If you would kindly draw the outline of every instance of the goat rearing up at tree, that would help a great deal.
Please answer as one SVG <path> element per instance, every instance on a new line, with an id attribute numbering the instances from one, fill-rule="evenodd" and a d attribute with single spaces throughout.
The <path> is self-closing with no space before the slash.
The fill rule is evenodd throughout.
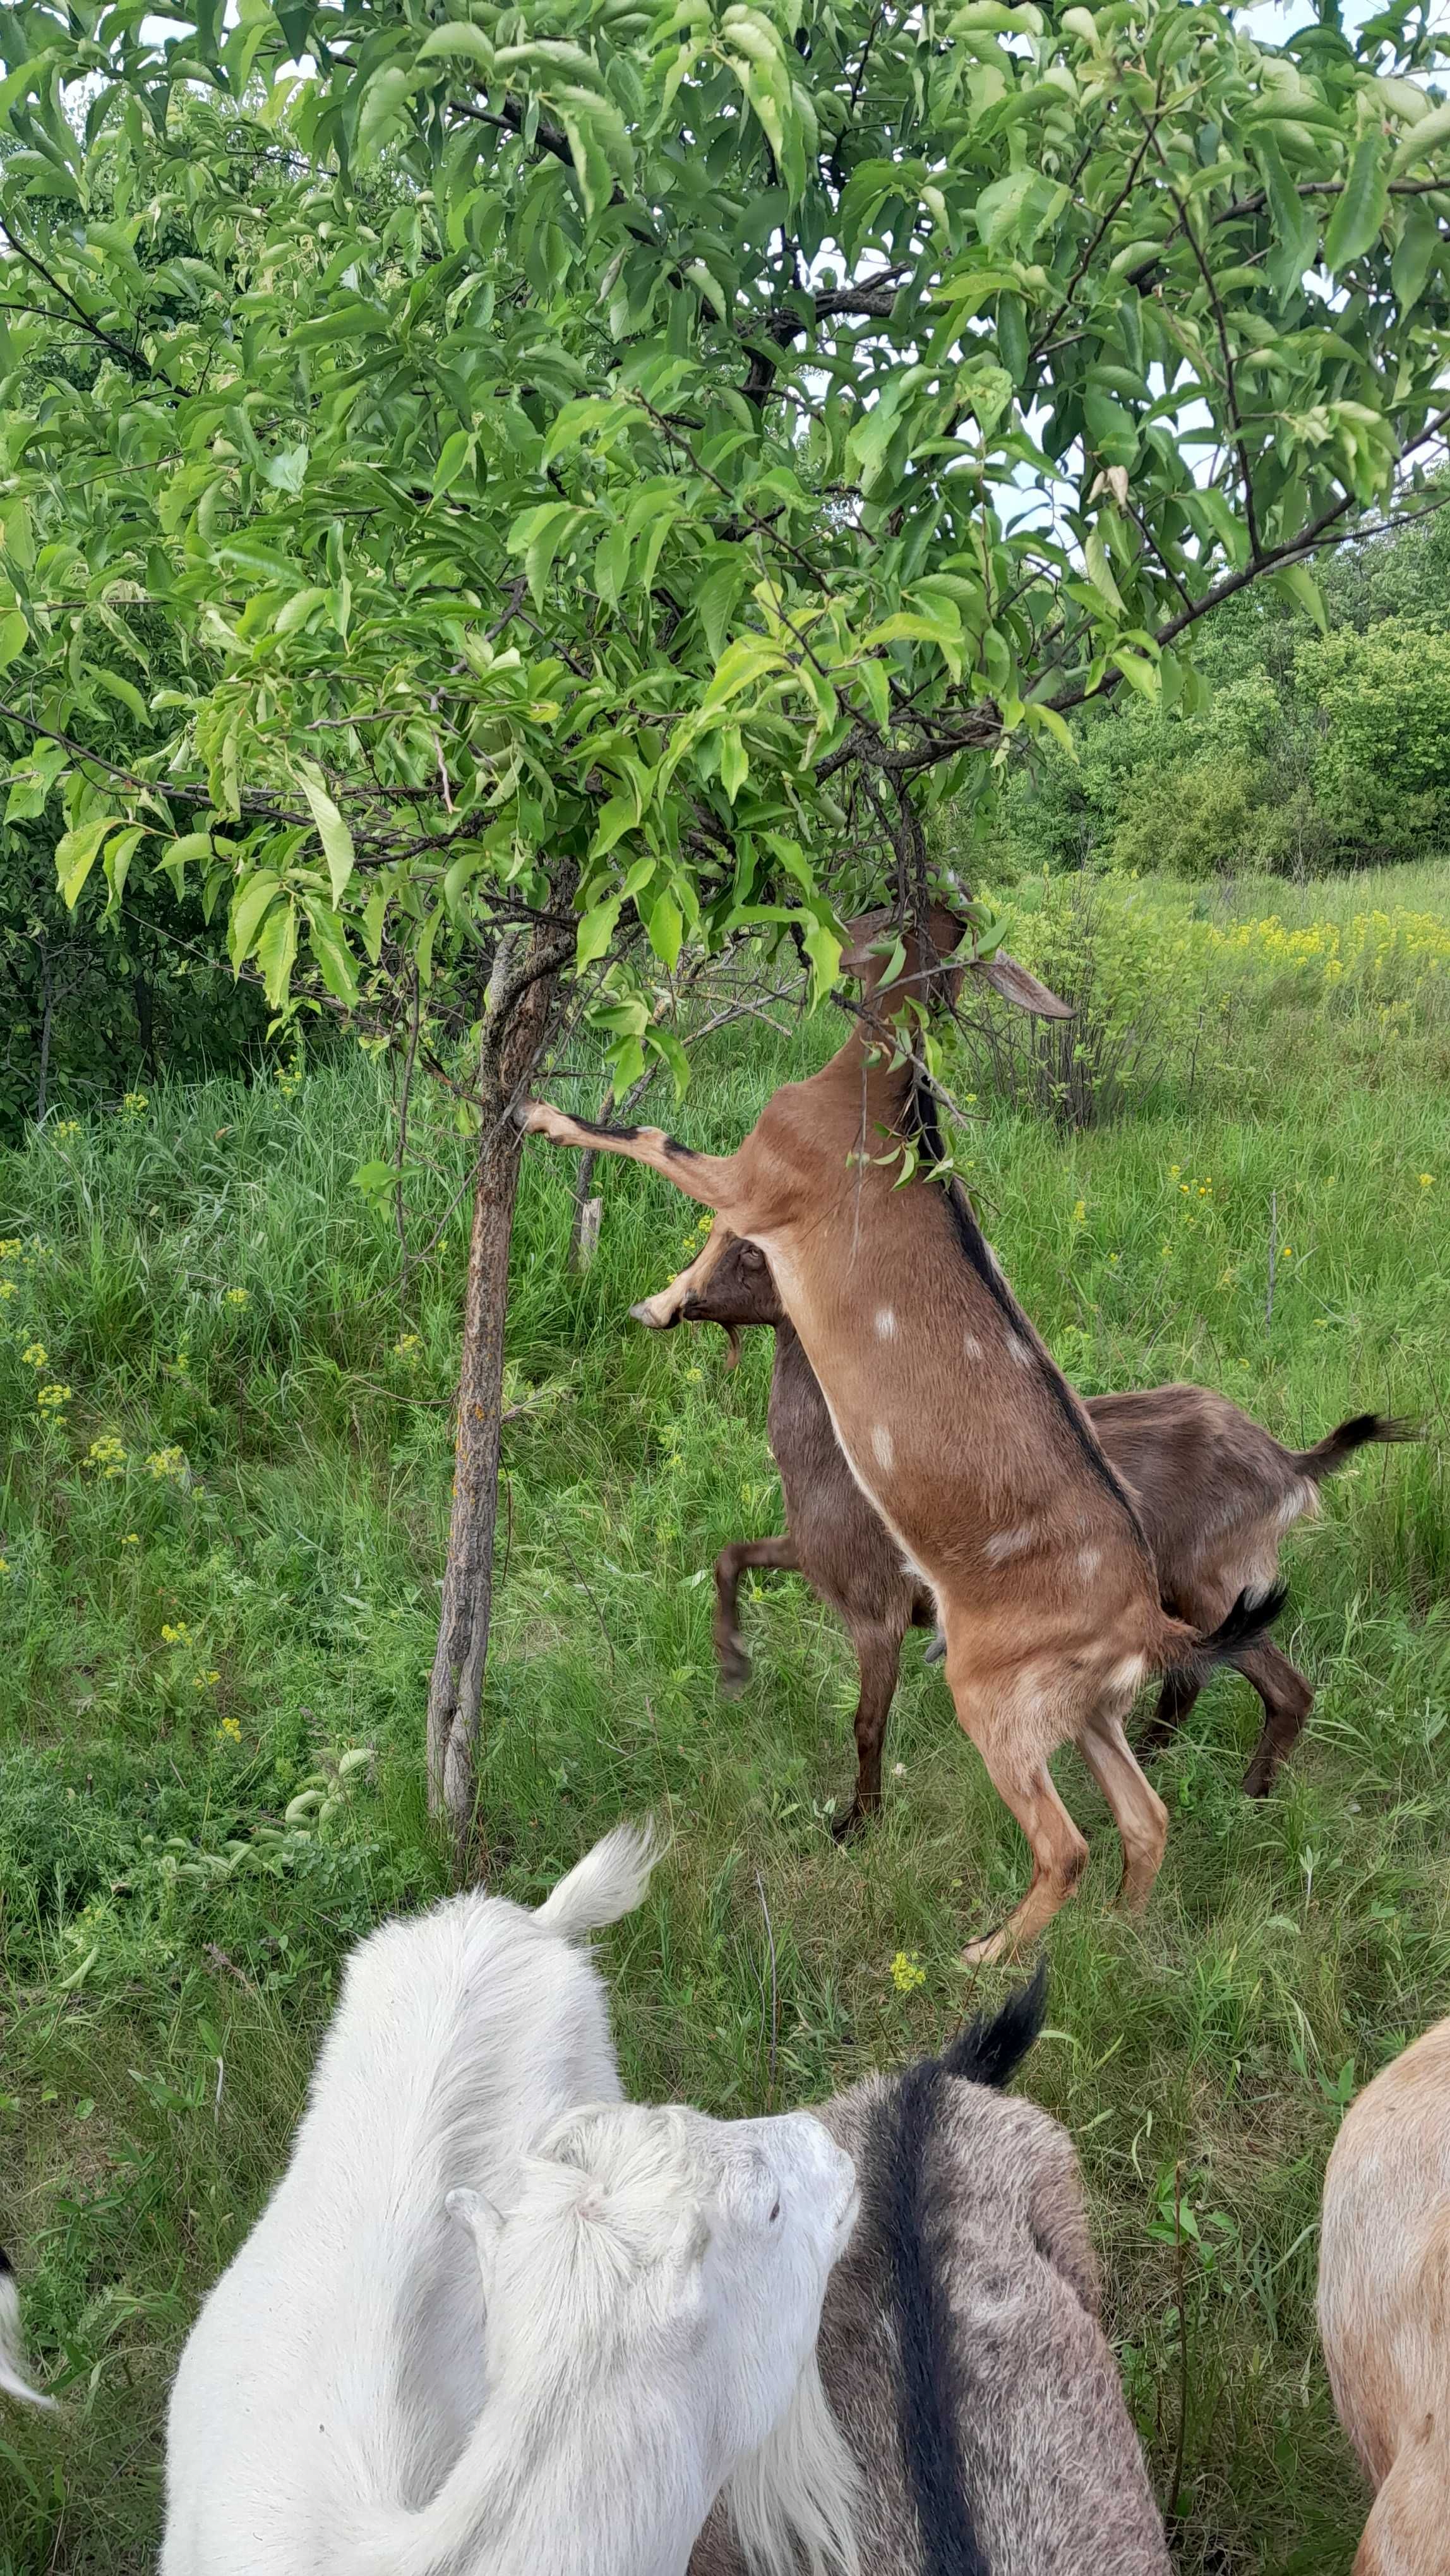
<path id="1" fill-rule="evenodd" d="M 1278 1610 L 1275 1598 L 1250 1615 L 1243 1603 L 1206 1639 L 1164 1611 L 1151 1552 L 1132 1498 L 1104 1455 L 1086 1413 L 1013 1297 L 958 1182 L 899 1176 L 894 1149 L 910 1146 L 932 1165 L 943 1157 L 918 1063 L 893 1041 L 889 1024 L 911 1001 L 956 988 L 960 970 L 941 969 L 960 941 L 960 924 L 936 906 L 924 939 L 909 937 L 900 974 L 882 990 L 878 915 L 857 924 L 843 966 L 864 978 L 868 1019 L 817 1075 L 775 1091 L 750 1136 L 728 1157 L 698 1155 L 657 1130 L 608 1130 L 533 1102 L 521 1124 L 557 1143 L 604 1149 L 646 1163 L 717 1214 L 716 1226 L 699 1260 L 650 1303 L 652 1321 L 669 1322 L 736 1234 L 759 1244 L 830 1409 L 833 1428 L 857 1480 L 935 1600 L 946 1638 L 946 1677 L 959 1719 L 1028 1840 L 1034 1861 L 1031 1888 L 1000 1931 L 969 1946 L 967 1960 L 992 1957 L 1039 1932 L 1077 1885 L 1088 1850 L 1054 1788 L 1048 1762 L 1057 1745 L 1075 1739 L 1104 1792 L 1124 1844 L 1123 1901 L 1144 1904 L 1163 1859 L 1168 1815 L 1131 1754 L 1121 1721 L 1146 1676 L 1173 1671 L 1193 1679 L 1252 1644 Z"/>

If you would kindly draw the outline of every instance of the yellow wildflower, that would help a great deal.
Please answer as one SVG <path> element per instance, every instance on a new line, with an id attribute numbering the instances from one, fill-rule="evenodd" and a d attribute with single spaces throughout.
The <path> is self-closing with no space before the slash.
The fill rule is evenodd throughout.
<path id="1" fill-rule="evenodd" d="M 123 1098 L 122 1109 L 124 1115 L 131 1118 L 138 1118 L 144 1115 L 149 1106 L 149 1095 L 140 1091 L 126 1093 Z"/>
<path id="2" fill-rule="evenodd" d="M 915 1955 L 899 1951 L 893 1958 L 891 1969 L 892 1982 L 899 1993 L 908 1994 L 922 1986 L 926 1980 L 926 1972 Z"/>
<path id="3" fill-rule="evenodd" d="M 401 1336 L 393 1346 L 394 1355 L 411 1360 L 419 1348 L 419 1335 L 408 1333 Z"/>
<path id="4" fill-rule="evenodd" d="M 0 1555 L 0 1578 L 8 1577 L 11 1571 L 8 1560 Z"/>
<path id="5" fill-rule="evenodd" d="M 1292 1262 L 1295 1256 L 1292 1245 L 1285 1244 L 1281 1249 L 1280 1257 L 1283 1261 Z"/>
<path id="6" fill-rule="evenodd" d="M 123 1471 L 127 1455 L 125 1448 L 116 1436 L 108 1433 L 103 1435 L 91 1444 L 85 1464 L 106 1478 L 117 1478 Z"/>
<path id="7" fill-rule="evenodd" d="M 6 1238 L 0 1240 L 0 1260 L 13 1258 L 19 1254 L 22 1248 L 22 1238 Z"/>
<path id="8" fill-rule="evenodd" d="M 5 1300 L 14 1296 L 16 1292 L 16 1283 L 11 1279 L 0 1279 L 0 1300 Z"/>
<path id="9" fill-rule="evenodd" d="M 29 1345 L 21 1354 L 22 1362 L 38 1369 L 45 1366 L 48 1355 L 45 1347 L 37 1342 Z"/>
<path id="10" fill-rule="evenodd" d="M 147 1456 L 145 1463 L 146 1468 L 153 1478 L 184 1480 L 187 1471 L 184 1451 L 178 1446 L 172 1446 Z"/>
<path id="11" fill-rule="evenodd" d="M 139 1535 L 135 1533 L 126 1533 L 120 1543 L 125 1546 L 132 1546 L 139 1545 Z"/>
<path id="12" fill-rule="evenodd" d="M 225 1292 L 226 1302 L 234 1307 L 242 1307 L 249 1303 L 249 1291 L 243 1287 L 235 1287 Z"/>
<path id="13" fill-rule="evenodd" d="M 72 1400 L 73 1390 L 69 1385 L 52 1384 L 40 1387 L 37 1393 L 37 1406 L 43 1410 L 58 1411 Z"/>
<path id="14" fill-rule="evenodd" d="M 241 1741 L 241 1729 L 239 1721 L 232 1716 L 222 1720 L 217 1730 L 218 1740 L 227 1740 L 238 1743 Z"/>
<path id="15" fill-rule="evenodd" d="M 1072 1212 L 1072 1223 L 1076 1226 L 1082 1226 L 1086 1220 L 1086 1205 L 1084 1200 L 1080 1198 L 1075 1202 Z"/>
<path id="16" fill-rule="evenodd" d="M 1420 1190 L 1429 1190 L 1434 1184 L 1434 1175 L 1423 1173 L 1418 1176 Z"/>
<path id="17" fill-rule="evenodd" d="M 190 1633 L 186 1622 L 179 1622 L 174 1625 L 164 1624 L 161 1629 L 162 1640 L 169 1645 L 175 1645 L 186 1641 Z"/>
<path id="18" fill-rule="evenodd" d="M 199 1690 L 214 1688 L 218 1684 L 220 1677 L 219 1671 L 214 1668 L 197 1672 L 194 1676 L 194 1686 Z"/>

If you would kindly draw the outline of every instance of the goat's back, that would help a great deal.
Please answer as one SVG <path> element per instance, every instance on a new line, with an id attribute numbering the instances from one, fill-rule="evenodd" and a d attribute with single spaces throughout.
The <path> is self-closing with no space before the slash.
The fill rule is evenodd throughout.
<path id="1" fill-rule="evenodd" d="M 1319 2324 L 1335 2404 L 1346 2432 L 1376 2488 L 1384 2480 L 1403 2443 L 1419 2436 L 1432 2418 L 1442 2437 L 1450 2430 L 1450 2022 L 1449 2018 L 1434 2026 L 1378 2075 L 1352 2105 L 1339 2131 L 1326 2171 L 1320 2247 Z"/>
<path id="2" fill-rule="evenodd" d="M 1318 1487 L 1298 1458 L 1228 1398 L 1212 1390 L 1183 1383 L 1146 1390 L 1114 1392 L 1088 1399 L 1086 1408 L 1105 1452 L 1135 1494 L 1166 1598 L 1185 1615 L 1215 1623 L 1243 1589 L 1268 1590 L 1277 1575 L 1278 1543 L 1294 1521 L 1319 1510 Z"/>
<path id="3" fill-rule="evenodd" d="M 338 2564 L 337 2500 L 420 2504 L 456 2459 L 483 2399 L 483 2312 L 476 2254 L 467 2233 L 445 2214 L 445 2194 L 459 2186 L 499 2199 L 521 2152 L 558 2116 L 586 2102 L 620 2099 L 602 1982 L 588 1955 L 524 1908 L 472 1891 L 375 1932 L 350 1959 L 287 2169 L 256 2226 L 204 2305 L 182 2357 L 169 2411 L 166 2576 L 252 2576 Z"/>
<path id="4" fill-rule="evenodd" d="M 980 2560 L 992 2576 L 1087 2576 L 1100 2567 L 1118 2576 L 1168 2576 L 1162 2528 L 1098 2309 L 1098 2288 L 1075 2154 L 1062 2127 L 1032 2103 L 943 2075 L 926 2150 L 926 2200 L 934 2219 L 930 2252 L 945 2291 L 952 2341 L 952 2390 L 971 2521 Z M 874 2576 L 945 2576 L 926 2548 L 914 2505 L 902 2437 L 903 2358 L 884 2214 L 890 2194 L 883 2164 L 897 2144 L 896 2081 L 875 2077 L 821 2108 L 818 2115 L 857 2162 L 864 2202 L 855 2234 L 828 2290 L 818 2350 L 828 2395 L 863 2475 L 858 2524 L 863 2566 Z M 744 2561 L 718 2507 L 691 2560 L 690 2576 L 745 2576 Z"/>

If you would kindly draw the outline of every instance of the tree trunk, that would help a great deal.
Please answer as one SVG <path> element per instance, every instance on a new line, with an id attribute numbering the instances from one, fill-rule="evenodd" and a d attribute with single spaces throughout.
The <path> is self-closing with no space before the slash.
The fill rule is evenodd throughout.
<path id="1" fill-rule="evenodd" d="M 426 1725 L 429 1811 L 448 1822 L 459 1879 L 482 1873 L 487 1856 L 475 1824 L 482 1693 L 491 1619 L 509 1252 L 522 1142 L 511 1115 L 550 1028 L 560 968 L 570 951 L 542 927 L 532 933 L 521 957 L 517 939 L 503 940 L 492 971 L 480 1051 L 481 1134 L 467 1278 L 456 1426 L 454 1486 L 438 1640 L 430 1686 Z"/>

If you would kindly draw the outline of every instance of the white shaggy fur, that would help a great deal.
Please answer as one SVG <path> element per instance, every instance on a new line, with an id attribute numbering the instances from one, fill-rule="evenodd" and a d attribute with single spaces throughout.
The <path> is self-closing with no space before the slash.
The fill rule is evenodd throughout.
<path id="1" fill-rule="evenodd" d="M 162 2576 L 577 2576 L 678 2576 L 715 2494 L 741 2469 L 744 2523 L 773 2576 L 785 2576 L 799 2530 L 815 2565 L 850 2565 L 850 2470 L 815 2382 L 814 2340 L 826 2278 L 855 2214 L 852 2165 L 809 2117 L 734 2124 L 620 2105 L 600 1980 L 569 1943 L 636 1903 L 649 1873 L 648 1843 L 622 1830 L 599 1845 L 536 1914 L 474 1894 L 372 1936 L 351 1961 L 286 2176 L 192 2331 L 172 2397 Z"/>
<path id="2" fill-rule="evenodd" d="M 621 1827 L 593 1849 L 536 1913 L 474 1890 L 375 1932 L 351 1957 L 287 2169 L 258 2224 L 206 2301 L 181 2359 L 169 2415 L 166 2576 L 233 2567 L 249 2576 L 321 2566 L 330 2543 L 324 2462 L 362 2450 L 380 2491 L 416 2507 L 455 2464 L 483 2400 L 482 2293 L 466 2239 L 444 2210 L 449 2191 L 466 2188 L 495 2201 L 512 2193 L 521 2157 L 564 2112 L 620 2097 L 601 1978 L 574 1944 L 640 1901 L 654 1854 L 648 1837 Z M 322 2433 L 313 2391 L 331 2391 L 332 2430 Z"/>
<path id="3" fill-rule="evenodd" d="M 14 2277 L 7 2256 L 0 2249 L 0 2394 L 48 2408 L 56 2402 L 32 2388 L 21 2374 L 23 2348 L 20 2329 L 19 2304 Z"/>

